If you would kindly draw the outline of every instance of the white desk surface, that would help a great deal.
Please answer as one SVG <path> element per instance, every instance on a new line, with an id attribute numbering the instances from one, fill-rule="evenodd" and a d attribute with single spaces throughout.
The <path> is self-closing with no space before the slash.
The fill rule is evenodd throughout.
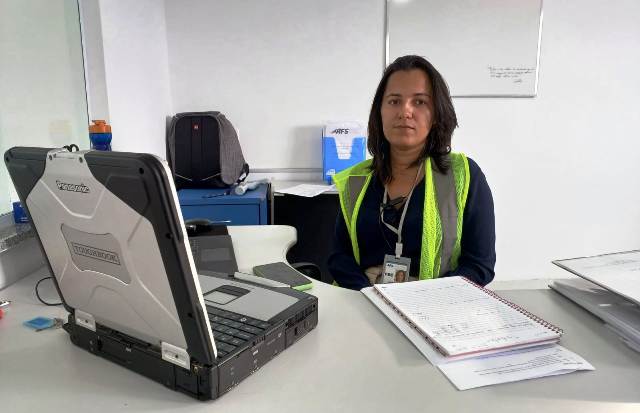
<path id="1" fill-rule="evenodd" d="M 456 390 L 368 300 L 359 293 L 316 282 L 311 292 L 319 297 L 319 323 L 316 329 L 216 401 L 200 402 L 72 345 L 66 333 L 61 330 L 32 331 L 20 325 L 23 321 L 39 315 L 64 316 L 64 309 L 41 306 L 33 294 L 34 283 L 47 273 L 41 270 L 0 292 L 1 297 L 13 300 L 10 310 L 0 322 L 0 398 L 2 412 L 101 412 L 124 411 L 244 412 L 492 412 L 545 413 L 640 412 L 640 354 L 629 349 L 598 320 L 554 292 L 547 290 L 504 290 L 503 295 L 564 329 L 563 345 L 591 362 L 597 370 L 462 391 Z M 245 271 L 254 265 L 284 259 L 287 248 L 295 242 L 295 229 L 281 226 L 230 227 L 240 269 Z"/>

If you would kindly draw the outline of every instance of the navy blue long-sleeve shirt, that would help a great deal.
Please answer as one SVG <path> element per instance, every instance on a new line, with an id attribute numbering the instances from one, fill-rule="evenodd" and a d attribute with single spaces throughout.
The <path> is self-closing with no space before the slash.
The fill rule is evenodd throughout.
<path id="1" fill-rule="evenodd" d="M 333 250 L 328 259 L 328 267 L 333 277 L 340 286 L 358 290 L 371 284 L 364 272 L 366 268 L 382 265 L 385 254 L 394 255 L 397 235 L 380 222 L 380 205 L 383 199 L 384 185 L 374 177 L 368 187 L 359 210 L 357 221 L 357 232 L 360 255 L 360 266 L 355 260 L 350 239 L 342 213 L 338 214 L 335 230 Z M 469 157 L 469 165 L 470 181 L 463 219 L 461 242 L 461 254 L 458 261 L 458 267 L 448 272 L 443 276 L 463 275 L 482 286 L 494 280 L 495 250 L 495 223 L 493 199 L 486 179 L 480 167 Z M 418 276 L 421 248 L 425 189 L 424 177 L 414 190 L 409 203 L 402 231 L 403 239 L 403 256 L 411 258 L 410 276 Z M 387 208 L 384 217 L 385 221 L 396 227 L 403 209 Z"/>

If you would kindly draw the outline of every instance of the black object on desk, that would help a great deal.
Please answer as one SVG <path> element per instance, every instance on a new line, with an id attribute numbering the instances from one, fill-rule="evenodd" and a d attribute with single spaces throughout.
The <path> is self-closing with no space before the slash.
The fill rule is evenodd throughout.
<path id="1" fill-rule="evenodd" d="M 327 260 L 331 251 L 336 220 L 339 209 L 339 201 L 337 193 L 326 193 L 310 198 L 285 194 L 274 195 L 274 204 L 273 208 L 274 216 L 274 224 L 281 225 L 289 225 L 295 227 L 297 231 L 297 243 L 287 252 L 287 261 L 291 263 L 307 262 L 314 263 L 319 267 L 321 275 L 317 279 L 329 283 L 334 281 L 327 267 Z M 307 275 L 317 278 L 313 273 L 308 273 L 302 269 L 297 269 Z M 292 263 L 293 268 L 297 266 Z"/>
<path id="2" fill-rule="evenodd" d="M 312 288 L 312 282 L 302 274 L 283 262 L 277 262 L 273 263 L 255 266 L 252 268 L 255 275 L 286 284 L 292 288 L 297 290 L 302 291 Z"/>
<path id="3" fill-rule="evenodd" d="M 238 271 L 238 268 L 233 247 L 232 240 L 225 225 L 215 225 L 213 222 L 206 219 L 193 219 L 185 221 L 191 249 L 197 272 L 204 275 L 213 275 L 218 273 L 233 274 Z"/>

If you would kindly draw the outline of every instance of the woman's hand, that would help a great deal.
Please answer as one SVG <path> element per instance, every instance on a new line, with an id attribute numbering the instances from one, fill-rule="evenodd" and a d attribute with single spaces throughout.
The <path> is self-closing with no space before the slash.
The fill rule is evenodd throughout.
<path id="1" fill-rule="evenodd" d="M 370 267 L 365 270 L 365 274 L 368 278 L 371 285 L 376 284 L 374 283 L 380 282 L 382 275 L 382 265 L 378 266 Z"/>

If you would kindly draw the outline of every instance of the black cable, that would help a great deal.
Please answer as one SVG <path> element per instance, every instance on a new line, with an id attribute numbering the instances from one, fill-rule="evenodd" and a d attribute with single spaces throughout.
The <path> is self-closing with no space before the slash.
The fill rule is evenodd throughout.
<path id="1" fill-rule="evenodd" d="M 381 234 L 387 245 L 390 251 L 391 250 L 393 249 L 385 233 L 384 229 L 382 225 L 382 214 L 379 214 L 378 219 L 378 226 Z"/>
<path id="2" fill-rule="evenodd" d="M 57 306 L 62 305 L 62 302 L 58 303 L 50 303 L 45 301 L 40 297 L 39 293 L 38 288 L 41 282 L 53 278 L 52 276 L 48 276 L 41 279 L 36 283 L 35 288 L 35 294 L 39 301 L 45 305 L 50 306 Z"/>
<path id="3" fill-rule="evenodd" d="M 402 204 L 406 199 L 406 197 L 400 197 L 403 199 L 399 202 L 397 198 L 387 203 L 388 204 L 380 203 L 381 211 L 378 217 L 378 226 L 383 238 L 390 250 L 395 251 L 395 242 L 393 248 L 387 237 L 385 229 L 386 225 L 383 227 L 382 223 L 388 223 L 384 219 L 384 214 L 387 213 L 387 215 L 392 215 L 392 221 L 387 224 L 397 227 L 396 230 L 399 225 L 400 217 L 399 211 L 394 207 L 399 204 L 402 206 Z"/>
<path id="4" fill-rule="evenodd" d="M 381 199 L 380 206 L 384 210 L 382 211 L 383 212 L 378 214 L 378 225 L 380 233 L 385 242 L 390 250 L 394 250 L 394 249 L 391 245 L 385 233 L 385 231 L 382 224 L 382 213 L 383 214 L 385 209 L 385 205 L 382 201 L 382 200 L 384 196 L 378 189 L 377 185 L 373 185 L 373 189 L 375 198 L 379 198 Z"/>
<path id="5" fill-rule="evenodd" d="M 75 144 L 72 144 L 68 145 L 64 145 L 63 148 L 68 150 L 69 152 L 73 152 L 74 147 L 75 149 L 75 151 L 79 151 L 79 147 Z"/>

